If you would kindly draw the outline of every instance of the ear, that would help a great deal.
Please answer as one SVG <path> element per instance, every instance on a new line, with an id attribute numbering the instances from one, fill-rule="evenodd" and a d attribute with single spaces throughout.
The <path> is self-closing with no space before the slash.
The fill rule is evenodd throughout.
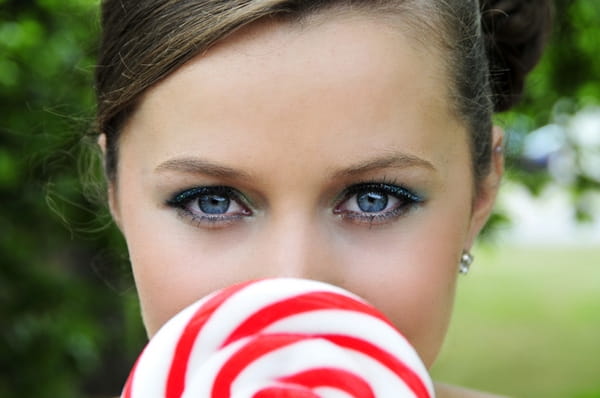
<path id="1" fill-rule="evenodd" d="M 465 249 L 471 248 L 477 236 L 487 221 L 492 212 L 504 172 L 504 131 L 499 126 L 494 126 L 492 130 L 492 146 L 491 165 L 489 174 L 480 183 L 479 191 L 475 192 L 469 230 L 465 244 Z"/>
<path id="2" fill-rule="evenodd" d="M 109 208 L 111 215 L 117 226 L 121 229 L 120 216 L 119 208 L 117 198 L 115 192 L 116 192 L 115 181 L 113 181 L 107 177 L 107 197 Z M 102 153 L 104 158 L 106 154 L 106 135 L 103 133 L 98 136 L 97 143 Z"/>

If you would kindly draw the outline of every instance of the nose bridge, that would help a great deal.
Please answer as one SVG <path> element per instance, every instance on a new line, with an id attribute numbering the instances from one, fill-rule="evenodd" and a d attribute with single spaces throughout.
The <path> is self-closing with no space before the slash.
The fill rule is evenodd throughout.
<path id="1" fill-rule="evenodd" d="M 265 240 L 266 248 L 271 276 L 286 277 L 293 277 L 322 280 L 327 279 L 326 271 L 327 267 L 326 262 L 330 260 L 323 228 L 317 217 L 313 217 L 303 212 L 298 212 L 275 217 L 271 220 Z"/>

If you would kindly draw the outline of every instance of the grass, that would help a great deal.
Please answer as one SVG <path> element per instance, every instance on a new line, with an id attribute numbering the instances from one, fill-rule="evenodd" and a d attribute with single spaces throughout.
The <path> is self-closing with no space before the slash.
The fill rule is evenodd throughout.
<path id="1" fill-rule="evenodd" d="M 455 313 L 445 345 L 432 373 L 433 379 L 517 397 L 571 398 L 600 398 L 600 248 L 533 248 L 517 247 L 494 250 L 480 246 L 474 252 L 476 260 L 470 274 L 459 281 Z"/>

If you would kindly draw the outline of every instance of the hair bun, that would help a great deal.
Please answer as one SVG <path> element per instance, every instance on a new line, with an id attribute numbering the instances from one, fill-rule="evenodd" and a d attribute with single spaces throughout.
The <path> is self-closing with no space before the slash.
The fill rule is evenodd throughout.
<path id="1" fill-rule="evenodd" d="M 552 10 L 549 0 L 481 0 L 482 24 L 488 57 L 490 64 L 490 74 L 493 96 L 494 108 L 496 112 L 506 111 L 518 102 L 523 92 L 525 77 L 530 72 L 540 59 L 550 31 Z"/>

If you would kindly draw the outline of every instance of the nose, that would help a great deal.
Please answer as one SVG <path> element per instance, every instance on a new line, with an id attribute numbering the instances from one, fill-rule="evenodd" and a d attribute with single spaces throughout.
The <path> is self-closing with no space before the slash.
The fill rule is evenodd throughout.
<path id="1" fill-rule="evenodd" d="M 291 277 L 317 280 L 336 284 L 336 266 L 334 250 L 326 225 L 316 217 L 300 213 L 295 215 L 289 214 L 282 217 L 274 217 L 264 231 L 261 242 L 265 273 L 264 277 Z"/>

